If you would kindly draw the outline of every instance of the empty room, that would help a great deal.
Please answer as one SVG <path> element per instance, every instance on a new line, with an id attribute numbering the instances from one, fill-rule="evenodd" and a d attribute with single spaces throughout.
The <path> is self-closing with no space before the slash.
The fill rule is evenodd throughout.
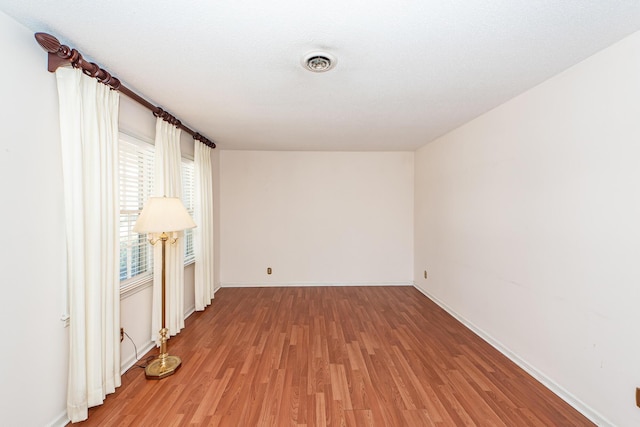
<path id="1" fill-rule="evenodd" d="M 104 426 L 640 426 L 640 243 L 640 2 L 634 0 L 500 1 L 423 1 L 225 2 L 0 0 L 1 90 L 0 187 L 5 238 L 1 253 L 3 343 L 0 360 L 0 425 L 21 427 Z"/>

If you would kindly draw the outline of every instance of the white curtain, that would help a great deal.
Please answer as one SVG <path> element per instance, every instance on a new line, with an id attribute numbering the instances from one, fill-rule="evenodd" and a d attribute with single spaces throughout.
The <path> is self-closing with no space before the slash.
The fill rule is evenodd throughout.
<path id="1" fill-rule="evenodd" d="M 119 94 L 93 78 L 85 76 L 79 69 L 59 68 L 56 72 L 59 96 L 67 249 L 67 276 L 70 322 L 69 372 L 67 394 L 67 410 L 70 420 L 75 422 L 87 419 L 89 407 L 101 404 L 108 393 L 112 393 L 121 384 L 119 328 L 120 321 L 119 272 L 118 258 L 119 250 L 118 222 L 119 208 L 118 169 L 118 116 Z"/>
<path id="2" fill-rule="evenodd" d="M 194 168 L 195 172 L 195 197 L 194 218 L 198 227 L 194 229 L 195 273 L 195 309 L 200 311 L 210 304 L 214 296 L 214 238 L 213 195 L 211 153 L 212 149 L 196 139 L 195 144 Z"/>
<path id="3" fill-rule="evenodd" d="M 181 130 L 158 117 L 157 119 L 155 141 L 155 196 L 182 197 L 181 160 L 180 143 Z M 170 336 L 177 334 L 184 326 L 184 231 L 172 234 L 166 246 L 166 325 Z M 162 306 L 161 301 L 161 244 L 157 243 L 154 249 L 154 270 L 152 324 L 152 339 L 159 343 L 159 331 L 161 327 Z M 171 244 L 174 237 L 178 240 Z"/>

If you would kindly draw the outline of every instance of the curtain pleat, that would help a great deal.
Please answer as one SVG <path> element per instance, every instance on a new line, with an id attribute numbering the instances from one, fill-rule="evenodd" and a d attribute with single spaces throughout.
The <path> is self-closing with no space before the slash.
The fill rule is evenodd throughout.
<path id="1" fill-rule="evenodd" d="M 157 117 L 155 141 L 155 190 L 156 196 L 176 197 L 181 198 L 182 192 L 181 159 L 180 144 L 181 131 L 182 130 Z M 166 326 L 169 331 L 170 336 L 176 335 L 184 326 L 184 232 L 180 231 L 169 238 L 178 237 L 176 243 L 166 245 Z M 159 344 L 159 337 L 158 333 L 161 327 L 162 306 L 161 301 L 161 245 L 157 244 L 154 248 L 154 270 L 152 324 L 152 339 Z"/>
<path id="2" fill-rule="evenodd" d="M 199 141 L 194 141 L 195 145 L 194 167 L 195 175 L 195 204 L 194 213 L 195 221 L 198 227 L 194 229 L 195 275 L 195 309 L 199 311 L 204 310 L 211 302 L 214 297 L 214 233 L 213 200 L 212 166 L 211 161 L 211 148 Z"/>
<path id="3" fill-rule="evenodd" d="M 59 99 L 67 249 L 67 280 L 70 322 L 69 372 L 67 394 L 67 412 L 72 423 L 88 418 L 88 408 L 102 403 L 105 397 L 121 384 L 119 326 L 120 322 L 118 216 L 119 212 L 118 181 L 118 116 L 119 94 L 76 69 L 60 68 L 56 71 Z"/>

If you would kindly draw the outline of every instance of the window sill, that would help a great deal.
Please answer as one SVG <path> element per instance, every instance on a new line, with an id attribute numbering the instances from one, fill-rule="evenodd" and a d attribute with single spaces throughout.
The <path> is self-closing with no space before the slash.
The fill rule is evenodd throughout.
<path id="1" fill-rule="evenodd" d="M 145 289 L 153 285 L 153 274 L 145 274 L 143 277 L 137 278 L 128 279 L 125 283 L 120 285 L 120 298 L 124 299 Z M 195 263 L 195 260 L 191 260 L 183 264 L 185 268 Z"/>
<path id="2" fill-rule="evenodd" d="M 131 279 L 124 284 L 120 288 L 120 298 L 122 299 L 127 298 L 132 295 L 136 293 L 153 285 L 153 274 L 144 275 L 144 277 Z"/>

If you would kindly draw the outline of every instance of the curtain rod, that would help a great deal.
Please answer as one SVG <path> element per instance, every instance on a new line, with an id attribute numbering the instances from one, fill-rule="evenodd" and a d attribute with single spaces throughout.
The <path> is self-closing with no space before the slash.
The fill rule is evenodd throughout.
<path id="1" fill-rule="evenodd" d="M 176 117 L 165 111 L 160 107 L 155 106 L 122 84 L 120 80 L 101 67 L 94 63 L 86 61 L 78 51 L 60 43 L 58 39 L 50 34 L 38 32 L 35 35 L 36 40 L 43 49 L 48 52 L 48 72 L 55 72 L 59 67 L 69 63 L 75 68 L 81 69 L 84 74 L 90 77 L 96 78 L 99 82 L 103 83 L 120 92 L 152 111 L 155 117 L 159 117 L 173 125 L 184 130 L 196 140 L 200 141 L 211 148 L 216 148 L 216 144 L 212 141 L 182 124 Z"/>

